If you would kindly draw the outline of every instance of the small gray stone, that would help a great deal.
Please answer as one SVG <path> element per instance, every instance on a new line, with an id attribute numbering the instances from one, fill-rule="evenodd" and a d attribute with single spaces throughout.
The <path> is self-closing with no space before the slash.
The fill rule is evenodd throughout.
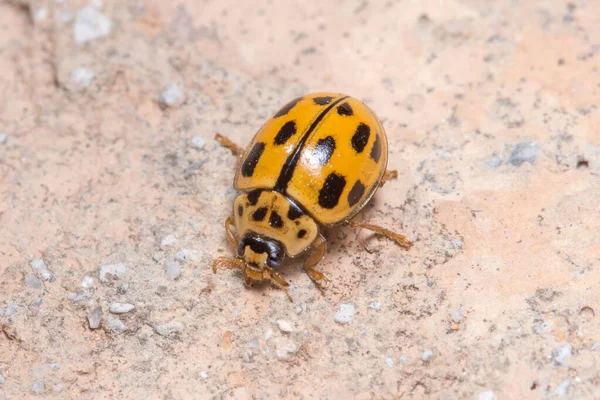
<path id="1" fill-rule="evenodd" d="M 69 293 L 67 297 L 68 297 L 68 299 L 75 303 L 81 302 L 89 299 L 90 298 L 90 294 L 83 292 L 75 294 L 76 293 Z"/>
<path id="2" fill-rule="evenodd" d="M 276 322 L 280 330 L 285 333 L 290 333 L 294 331 L 294 329 L 290 323 L 288 321 L 280 319 L 281 320 L 277 320 Z"/>
<path id="3" fill-rule="evenodd" d="M 125 332 L 126 328 L 124 324 L 120 319 L 112 317 L 108 317 L 108 327 L 112 332 L 116 333 L 120 333 Z"/>
<path id="4" fill-rule="evenodd" d="M 56 371 L 60 369 L 60 364 L 55 363 L 51 363 L 50 366 L 51 369 Z"/>
<path id="5" fill-rule="evenodd" d="M 355 308 L 353 304 L 341 304 L 339 310 L 335 315 L 335 321 L 341 324 L 346 324 L 351 323 L 355 314 Z"/>
<path id="6" fill-rule="evenodd" d="M 553 360 L 555 364 L 564 366 L 568 368 L 568 360 L 572 355 L 572 349 L 570 344 L 567 344 L 556 347 L 552 353 Z"/>
<path id="7" fill-rule="evenodd" d="M 32 274 L 25 275 L 24 282 L 27 288 L 37 289 L 41 289 L 42 287 L 42 283 L 40 279 L 36 276 Z"/>
<path id="8" fill-rule="evenodd" d="M 3 132 L 0 132 L 0 144 L 2 144 L 6 142 L 7 138 L 7 134 Z"/>
<path id="9" fill-rule="evenodd" d="M 161 336 L 168 337 L 176 335 L 182 333 L 184 329 L 184 325 L 180 322 L 176 321 L 172 321 L 167 323 L 159 325 L 154 327 L 156 333 Z"/>
<path id="10" fill-rule="evenodd" d="M 4 385 L 6 381 L 4 377 L 1 375 L 0 376 L 0 385 Z"/>
<path id="11" fill-rule="evenodd" d="M 75 21 L 73 25 L 73 32 L 74 42 L 79 45 L 108 35 L 110 32 L 112 27 L 112 23 L 108 17 L 91 7 L 86 7 L 79 10 L 76 15 Z"/>
<path id="12" fill-rule="evenodd" d="M 84 67 L 78 67 L 73 69 L 71 73 L 71 80 L 75 85 L 80 87 L 85 88 L 89 87 L 92 83 L 94 81 L 95 75 L 93 71 Z"/>
<path id="13" fill-rule="evenodd" d="M 595 342 L 592 346 L 591 349 L 591 351 L 593 351 L 600 350 L 600 341 Z"/>
<path id="14" fill-rule="evenodd" d="M 90 329 L 97 329 L 100 325 L 102 319 L 103 311 L 102 313 L 102 309 L 99 305 L 98 307 L 94 308 L 90 314 L 89 313 L 88 320 Z"/>
<path id="15" fill-rule="evenodd" d="M 41 394 L 44 390 L 44 384 L 42 381 L 36 380 L 32 386 L 32 391 L 37 394 Z"/>
<path id="16" fill-rule="evenodd" d="M 109 309 L 111 313 L 120 314 L 127 313 L 135 309 L 134 305 L 125 303 L 111 303 L 109 307 Z"/>
<path id="17" fill-rule="evenodd" d="M 380 301 L 377 301 L 370 303 L 369 307 L 374 310 L 380 310 L 381 306 L 381 302 Z"/>
<path id="18" fill-rule="evenodd" d="M 433 354 L 432 350 L 427 349 L 423 352 L 422 359 L 424 361 L 429 361 L 433 356 Z"/>
<path id="19" fill-rule="evenodd" d="M 386 357 L 385 360 L 386 364 L 390 367 L 393 367 L 394 363 L 393 359 L 389 357 Z"/>
<path id="20" fill-rule="evenodd" d="M 496 168 L 502 164 L 502 160 L 497 154 L 493 154 L 492 156 L 485 161 L 484 160 L 484 165 L 488 168 Z"/>
<path id="21" fill-rule="evenodd" d="M 20 310 L 20 308 L 18 304 L 14 302 L 9 302 L 6 307 L 5 314 L 7 316 L 9 316 L 17 314 Z"/>
<path id="22" fill-rule="evenodd" d="M 182 91 L 179 86 L 180 85 L 174 84 L 170 84 L 159 93 L 156 98 L 159 103 L 164 107 L 173 107 L 181 103 L 184 99 L 184 95 Z"/>
<path id="23" fill-rule="evenodd" d="M 196 149 L 198 150 L 202 150 L 203 149 L 205 145 L 205 141 L 202 137 L 198 136 L 193 136 L 190 140 L 190 145 Z"/>
<path id="24" fill-rule="evenodd" d="M 181 274 L 181 268 L 179 264 L 175 261 L 171 260 L 167 260 L 164 264 L 166 269 L 167 277 L 172 280 L 174 280 L 178 278 Z"/>
<path id="25" fill-rule="evenodd" d="M 53 391 L 56 393 L 60 393 L 62 392 L 64 388 L 62 384 L 60 383 L 55 383 L 53 387 Z"/>
<path id="26" fill-rule="evenodd" d="M 99 268 L 99 277 L 100 281 L 104 283 L 108 283 L 113 280 L 121 279 L 128 269 L 127 265 L 123 263 L 104 265 Z"/>
<path id="27" fill-rule="evenodd" d="M 571 381 L 569 380 L 564 380 L 555 390 L 555 394 L 560 397 L 564 397 L 567 396 L 571 385 Z"/>
<path id="28" fill-rule="evenodd" d="M 207 379 L 208 377 L 208 373 L 205 371 L 201 371 L 200 374 L 199 374 L 202 379 Z"/>
<path id="29" fill-rule="evenodd" d="M 535 163 L 538 153 L 540 149 L 538 144 L 534 142 L 524 142 L 516 145 L 513 150 L 509 157 L 508 162 L 517 167 L 521 166 L 523 163 L 528 162 L 531 164 Z"/>

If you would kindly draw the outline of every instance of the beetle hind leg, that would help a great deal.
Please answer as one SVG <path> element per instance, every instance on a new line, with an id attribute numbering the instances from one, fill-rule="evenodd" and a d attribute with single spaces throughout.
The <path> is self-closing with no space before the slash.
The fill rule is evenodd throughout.
<path id="1" fill-rule="evenodd" d="M 238 145 L 228 138 L 218 133 L 215 136 L 215 140 L 222 146 L 229 149 L 231 151 L 233 155 L 238 156 L 239 156 L 243 153 L 244 149 L 240 146 Z"/>
<path id="2" fill-rule="evenodd" d="M 315 270 L 314 267 L 321 261 L 325 254 L 326 250 L 326 241 L 324 237 L 320 233 L 310 247 L 314 250 L 306 260 L 304 264 L 304 270 L 313 281 L 321 288 L 323 282 L 329 283 L 329 281 L 322 272 Z"/>
<path id="3" fill-rule="evenodd" d="M 381 187 L 386 183 L 391 180 L 393 180 L 397 178 L 398 177 L 398 173 L 397 170 L 387 170 L 381 180 L 379 185 Z"/>
<path id="4" fill-rule="evenodd" d="M 395 242 L 402 247 L 408 250 L 413 244 L 411 241 L 407 240 L 405 236 L 394 232 L 384 228 L 377 225 L 361 223 L 357 223 L 350 221 L 347 223 L 354 228 L 362 228 L 370 230 L 378 234 L 382 235 Z M 362 246 L 366 249 L 365 241 L 361 241 Z"/>

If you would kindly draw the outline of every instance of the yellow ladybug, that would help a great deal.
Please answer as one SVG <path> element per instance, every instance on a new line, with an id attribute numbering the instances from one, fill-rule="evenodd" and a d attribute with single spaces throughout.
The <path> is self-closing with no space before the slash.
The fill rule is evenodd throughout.
<path id="1" fill-rule="evenodd" d="M 310 251 L 303 267 L 311 279 L 318 284 L 326 279 L 322 273 L 314 269 L 326 252 L 326 241 L 319 231 L 319 225 L 327 227 L 345 224 L 358 228 L 365 228 L 386 236 L 407 249 L 412 245 L 405 237 L 375 225 L 356 223 L 350 221 L 365 205 L 384 182 L 397 176 L 396 171 L 386 171 L 388 156 L 387 138 L 381 123 L 373 111 L 362 102 L 352 97 L 336 93 L 313 93 L 292 100 L 263 125 L 245 151 L 225 137 L 217 134 L 216 139 L 240 158 L 234 181 L 235 190 L 245 191 L 234 200 L 233 215 L 226 220 L 225 227 L 228 239 L 237 250 L 237 258 L 222 257 L 215 260 L 213 267 L 215 274 L 218 267 L 237 268 L 242 270 L 247 285 L 267 279 L 284 291 L 289 285 L 277 271 L 286 256 L 293 258 Z"/>

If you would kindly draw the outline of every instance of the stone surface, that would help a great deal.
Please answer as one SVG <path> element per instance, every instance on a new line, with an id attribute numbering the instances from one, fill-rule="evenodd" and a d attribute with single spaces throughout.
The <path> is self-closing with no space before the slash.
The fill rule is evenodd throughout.
<path id="1" fill-rule="evenodd" d="M 123 303 L 111 303 L 109 307 L 109 309 L 111 313 L 120 314 L 127 313 L 135 309 L 135 306 L 131 304 Z"/>
<path id="2" fill-rule="evenodd" d="M 49 1 L 13 0 L 0 3 L 0 106 L 0 142 L 0 350 L 1 397 L 120 398 L 325 398 L 478 399 L 480 395 L 500 399 L 600 398 L 597 373 L 600 333 L 598 297 L 600 246 L 600 134 L 598 73 L 599 1 L 373 1 L 351 0 L 313 1 L 119 1 L 115 0 Z M 292 99 L 318 89 L 340 91 L 364 100 L 382 120 L 389 146 L 388 169 L 398 170 L 398 179 L 387 182 L 355 219 L 404 233 L 415 245 L 408 251 L 371 232 L 344 226 L 324 229 L 328 251 L 317 267 L 330 281 L 321 292 L 302 270 L 302 259 L 288 260 L 278 271 L 290 284 L 291 304 L 281 290 L 268 283 L 246 287 L 240 269 L 211 269 L 215 257 L 235 257 L 223 227 L 239 192 L 232 186 L 238 159 L 213 139 L 219 132 L 244 148 L 267 119 Z M 114 301 L 140 305 L 110 324 L 127 328 L 120 334 L 111 330 L 107 313 L 94 331 L 89 328 L 89 314 L 100 304 L 106 314 Z M 165 259 L 179 263 L 183 272 L 175 281 L 166 275 Z M 24 275 L 36 276 L 43 288 L 26 288 Z M 281 332 L 276 320 L 288 321 L 295 331 Z M 46 385 L 40 396 L 31 391 L 36 380 Z M 354 313 L 342 312 L 336 323 L 341 304 L 353 305 Z M 31 260 L 43 260 L 44 268 L 33 269 Z"/>

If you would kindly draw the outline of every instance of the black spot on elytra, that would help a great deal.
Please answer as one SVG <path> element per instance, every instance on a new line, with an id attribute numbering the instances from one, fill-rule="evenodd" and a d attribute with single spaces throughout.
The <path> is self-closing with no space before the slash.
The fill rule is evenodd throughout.
<path id="1" fill-rule="evenodd" d="M 313 100 L 315 104 L 323 106 L 329 104 L 333 98 L 334 97 L 329 96 L 325 96 L 323 97 L 315 97 Z"/>
<path id="2" fill-rule="evenodd" d="M 298 231 L 297 236 L 298 238 L 302 238 L 306 235 L 307 231 L 304 229 L 300 229 L 302 230 Z"/>
<path id="3" fill-rule="evenodd" d="M 243 207 L 244 206 L 240 205 L 238 207 L 237 213 L 238 211 L 238 216 L 242 216 L 243 214 Z"/>
<path id="4" fill-rule="evenodd" d="M 254 211 L 254 212 L 252 215 L 253 220 L 258 221 L 262 221 L 265 217 L 268 210 L 267 207 L 261 207 Z"/>
<path id="5" fill-rule="evenodd" d="M 293 120 L 285 123 L 281 128 L 277 134 L 274 140 L 274 145 L 280 145 L 284 144 L 288 141 L 290 137 L 296 134 L 296 124 Z"/>
<path id="6" fill-rule="evenodd" d="M 297 98 L 291 101 L 283 107 L 276 113 L 274 117 L 276 118 L 288 114 L 290 110 L 296 106 L 296 104 L 302 100 L 302 96 Z"/>
<path id="7" fill-rule="evenodd" d="M 334 173 L 330 173 L 327 177 L 324 184 L 319 193 L 319 197 L 318 201 L 320 206 L 327 209 L 333 209 L 338 203 L 342 192 L 346 184 L 346 179 L 341 175 Z"/>
<path id="8" fill-rule="evenodd" d="M 289 208 L 287 216 L 290 220 L 294 220 L 304 215 L 304 213 L 299 207 L 294 204 L 290 204 L 290 208 Z"/>
<path id="9" fill-rule="evenodd" d="M 278 213 L 274 211 L 272 211 L 270 216 L 269 223 L 270 226 L 276 228 L 281 228 L 283 225 L 283 221 L 282 219 Z"/>
<path id="10" fill-rule="evenodd" d="M 336 108 L 339 115 L 346 116 L 352 116 L 353 114 L 353 110 L 350 105 L 346 102 L 345 102 Z"/>
<path id="11" fill-rule="evenodd" d="M 247 198 L 250 205 L 256 205 L 259 198 L 261 194 L 262 190 L 258 189 L 255 189 L 247 194 Z"/>
<path id="12" fill-rule="evenodd" d="M 326 138 L 318 140 L 317 144 L 313 151 L 313 155 L 316 159 L 322 165 L 326 165 L 329 161 L 335 149 L 336 145 L 334 138 L 330 136 L 326 137 Z"/>
<path id="13" fill-rule="evenodd" d="M 360 123 L 357 128 L 351 140 L 352 146 L 358 153 L 362 153 L 368 141 L 370 134 L 370 130 L 369 126 L 363 123 Z"/>
<path id="14" fill-rule="evenodd" d="M 381 145 L 380 136 L 381 135 L 377 134 L 371 151 L 370 156 L 376 163 L 380 161 L 379 160 L 381 155 Z"/>
<path id="15" fill-rule="evenodd" d="M 365 186 L 359 181 L 361 180 L 357 180 L 350 191 L 348 195 L 348 202 L 351 207 L 358 203 L 360 199 L 361 199 L 363 195 L 365 190 Z"/>
<path id="16" fill-rule="evenodd" d="M 242 168 L 242 175 L 245 177 L 251 177 L 253 174 L 256 166 L 265 148 L 265 144 L 261 142 L 257 142 L 253 147 L 243 163 Z"/>

